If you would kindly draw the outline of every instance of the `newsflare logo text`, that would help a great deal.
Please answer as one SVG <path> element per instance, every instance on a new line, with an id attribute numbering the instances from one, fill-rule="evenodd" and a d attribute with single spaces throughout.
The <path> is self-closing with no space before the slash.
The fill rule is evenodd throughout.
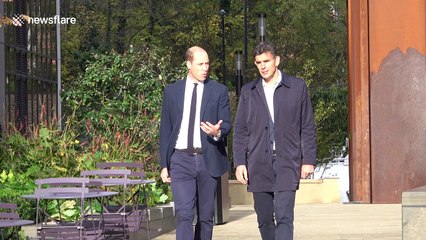
<path id="1" fill-rule="evenodd" d="M 21 14 L 15 14 L 12 18 L 6 17 L 0 17 L 0 26 L 5 25 L 11 25 L 20 27 L 24 25 L 26 23 L 25 22 L 29 24 L 74 24 L 77 22 L 75 17 L 61 17 L 58 15 L 56 15 L 52 17 L 31 17 L 27 15 Z"/>

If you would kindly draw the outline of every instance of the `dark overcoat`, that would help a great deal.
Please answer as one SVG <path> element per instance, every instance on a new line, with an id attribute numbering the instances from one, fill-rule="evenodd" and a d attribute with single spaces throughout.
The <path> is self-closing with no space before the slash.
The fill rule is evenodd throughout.
<path id="1" fill-rule="evenodd" d="M 262 79 L 255 80 L 243 86 L 241 92 L 234 126 L 233 149 L 234 166 L 247 165 L 248 169 L 248 190 L 252 192 L 267 192 L 297 190 L 299 185 L 302 164 L 316 164 L 316 132 L 312 107 L 306 84 L 303 80 L 281 72 L 282 78 L 274 93 L 274 131 L 276 159 L 272 165 L 272 149 L 270 138 L 269 112 L 262 84 Z"/>

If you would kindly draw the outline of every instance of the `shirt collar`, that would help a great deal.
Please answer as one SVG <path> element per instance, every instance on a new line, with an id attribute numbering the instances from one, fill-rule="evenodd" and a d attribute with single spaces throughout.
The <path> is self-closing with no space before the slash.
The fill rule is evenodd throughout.
<path id="1" fill-rule="evenodd" d="M 186 79 L 186 83 L 187 87 L 189 85 L 191 86 L 195 83 L 197 83 L 201 85 L 204 85 L 204 81 L 200 82 L 201 81 L 195 81 L 188 75 L 187 75 Z"/>
<path id="2" fill-rule="evenodd" d="M 278 83 L 279 85 L 282 79 L 282 76 L 280 71 L 276 70 L 278 71 L 278 78 L 276 82 L 275 82 L 273 86 L 276 87 L 278 86 Z M 267 86 L 267 84 L 263 78 L 262 79 L 262 86 L 265 87 Z"/>

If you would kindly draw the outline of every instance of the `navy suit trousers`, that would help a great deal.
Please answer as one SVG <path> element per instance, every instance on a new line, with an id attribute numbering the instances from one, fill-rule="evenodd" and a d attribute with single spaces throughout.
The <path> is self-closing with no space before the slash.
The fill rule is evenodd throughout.
<path id="1" fill-rule="evenodd" d="M 175 151 L 171 158 L 170 174 L 171 178 L 171 187 L 174 201 L 177 220 L 176 235 L 176 240 L 212 240 L 214 209 L 214 201 L 217 183 L 216 179 L 209 174 L 205 166 L 202 154 L 197 154 L 192 156 L 184 152 Z M 197 221 L 195 227 L 195 235 L 193 228 L 193 223 L 195 212 L 197 210 Z"/>
<path id="2" fill-rule="evenodd" d="M 294 219 L 295 191 L 283 191 L 281 192 L 253 192 L 254 204 L 255 211 L 257 215 L 258 226 L 261 234 L 262 240 L 293 240 L 294 224 L 293 226 Z"/>

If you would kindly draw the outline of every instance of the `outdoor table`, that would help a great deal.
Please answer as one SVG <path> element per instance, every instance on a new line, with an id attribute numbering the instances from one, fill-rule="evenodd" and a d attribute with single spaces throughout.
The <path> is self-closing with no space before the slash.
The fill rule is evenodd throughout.
<path id="1" fill-rule="evenodd" d="M 22 226 L 34 224 L 34 221 L 29 220 L 15 219 L 0 219 L 0 239 L 3 239 L 3 234 L 2 230 L 3 228 L 14 227 L 22 227 Z M 18 237 L 17 234 L 18 234 L 16 231 L 16 237 Z"/>
<path id="2" fill-rule="evenodd" d="M 16 227 L 28 225 L 34 224 L 34 221 L 30 220 L 6 220 L 2 219 L 1 221 L 0 219 L 0 228 L 12 227 Z"/>
<path id="3" fill-rule="evenodd" d="M 59 200 L 84 199 L 89 199 L 90 202 L 93 199 L 98 199 L 102 206 L 103 206 L 101 198 L 113 196 L 118 194 L 118 192 L 104 191 L 95 189 L 92 191 L 90 191 L 83 194 L 79 193 L 69 193 L 65 192 L 59 193 L 52 193 L 34 194 L 24 195 L 21 197 L 28 199 L 47 200 Z M 57 230 L 55 231 L 66 231 L 71 226 L 84 226 L 86 234 L 94 236 L 96 238 L 103 235 L 103 229 L 102 224 L 99 223 L 102 221 L 103 210 L 100 214 L 100 218 L 93 217 L 93 214 L 87 214 L 91 208 L 91 203 L 89 209 L 85 209 L 85 210 L 79 220 L 75 222 L 65 223 L 60 221 L 55 225 Z M 39 223 L 37 220 L 36 224 L 38 231 L 41 231 L 37 234 L 49 234 L 49 231 L 52 231 L 52 226 L 45 222 Z M 46 214 L 46 211 L 40 208 L 40 211 Z M 80 239 L 83 239 L 82 235 L 80 235 Z M 68 233 L 61 233 L 64 234 L 70 234 Z M 87 220 L 83 220 L 87 217 Z M 52 234 L 58 234 L 57 232 Z M 41 224 L 40 226 L 37 224 Z M 41 232 L 46 231 L 43 233 Z"/>
<path id="4" fill-rule="evenodd" d="M 67 193 L 61 192 L 63 193 L 53 193 L 35 194 L 23 195 L 22 197 L 27 199 L 48 200 L 63 200 L 80 199 L 82 198 L 82 194 L 78 193 Z M 118 192 L 109 191 L 95 190 L 96 191 L 91 191 L 83 195 L 83 199 L 95 199 L 93 198 L 99 199 L 112 196 L 119 194 Z M 86 217 L 84 215 L 80 217 L 82 218 Z M 85 210 L 89 212 L 89 209 Z M 98 201 L 101 202 L 101 200 Z"/>
<path id="5" fill-rule="evenodd" d="M 53 200 L 60 200 L 73 199 L 77 199 L 81 198 L 81 194 L 71 193 L 50 193 L 48 194 L 42 194 L 38 195 L 34 194 L 24 195 L 21 197 L 28 199 L 34 199 Z M 119 192 L 105 191 L 90 191 L 89 193 L 85 193 L 83 197 L 85 199 L 89 199 L 107 197 L 115 195 L 119 194 L 117 193 Z"/>
<path id="6" fill-rule="evenodd" d="M 99 185 L 100 182 L 100 186 L 107 187 L 124 186 L 124 181 L 127 187 L 128 186 L 143 185 L 144 190 L 143 190 L 145 198 L 146 198 L 146 192 L 144 186 L 147 184 L 155 183 L 155 180 L 145 179 L 126 179 L 125 181 L 108 178 L 98 178 L 94 179 L 90 179 L 89 185 L 92 181 Z M 134 196 L 140 191 L 138 189 L 132 197 L 133 201 L 134 200 Z M 133 204 L 138 204 L 135 202 L 133 202 Z"/>

